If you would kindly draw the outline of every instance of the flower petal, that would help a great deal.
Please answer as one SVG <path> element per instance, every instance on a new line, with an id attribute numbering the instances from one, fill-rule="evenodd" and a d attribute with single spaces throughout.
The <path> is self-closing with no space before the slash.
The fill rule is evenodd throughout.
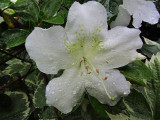
<path id="1" fill-rule="evenodd" d="M 117 68 L 125 65 L 136 59 L 138 54 L 136 50 L 137 49 L 141 48 L 143 43 L 142 42 L 139 36 L 140 32 L 138 29 L 129 28 L 120 26 L 112 29 L 108 32 L 108 37 L 106 41 L 104 43 L 103 47 L 104 47 L 98 55 L 92 60 L 92 64 L 97 65 L 96 67 L 104 66 L 105 67 L 108 69 Z"/>
<path id="2" fill-rule="evenodd" d="M 72 109 L 76 104 L 83 94 L 84 90 L 84 82 L 83 75 L 82 77 L 77 68 L 78 67 L 72 67 L 72 68 L 65 70 L 61 77 L 56 78 L 50 81 L 46 88 L 46 96 L 47 100 L 46 102 L 48 105 L 56 107 L 59 110 L 64 113 L 68 113 L 72 111 Z"/>
<path id="3" fill-rule="evenodd" d="M 130 15 L 125 8 L 124 9 L 122 5 L 120 5 L 119 8 L 119 12 L 115 20 L 116 21 L 113 21 L 110 25 L 111 28 L 118 26 L 128 26 L 130 22 L 131 18 Z"/>
<path id="4" fill-rule="evenodd" d="M 102 76 L 108 76 L 108 79 L 104 80 L 103 81 L 106 88 L 110 96 L 115 98 L 115 100 L 113 101 L 108 97 L 104 89 L 100 79 L 99 80 L 96 74 L 92 74 L 88 75 L 88 82 L 86 82 L 85 86 L 88 93 L 92 96 L 96 98 L 103 104 L 107 104 L 111 106 L 113 106 L 119 101 L 121 97 L 128 95 L 130 93 L 130 89 L 129 85 L 126 80 L 124 76 L 117 70 L 107 70 L 106 72 L 106 69 L 100 69 L 99 75 L 100 74 Z"/>
<path id="5" fill-rule="evenodd" d="M 141 25 L 142 20 L 151 24 L 155 24 L 158 23 L 160 16 L 153 2 L 149 1 L 141 0 L 123 0 L 123 3 L 124 9 L 125 7 L 130 14 L 131 15 L 133 15 L 133 25 L 135 28 L 139 28 Z"/>
<path id="6" fill-rule="evenodd" d="M 102 36 L 102 39 L 107 30 L 107 14 L 105 8 L 99 3 L 95 1 L 90 1 L 81 5 L 80 3 L 76 2 L 74 2 L 69 11 L 66 26 L 65 28 L 69 39 L 70 40 L 74 42 L 76 38 L 76 36 L 75 32 L 80 32 L 78 31 L 84 30 L 84 32 L 88 34 L 91 33 L 96 32 L 97 28 L 100 29 L 101 33 L 100 31 L 101 38 Z"/>
<path id="7" fill-rule="evenodd" d="M 68 55 L 65 50 L 64 40 L 68 40 L 67 39 L 65 32 L 63 28 L 59 26 L 55 26 L 57 27 L 52 27 L 48 29 L 44 29 L 36 27 L 28 37 L 27 37 L 25 45 L 27 50 L 27 51 L 32 59 L 36 62 L 38 69 L 43 72 L 49 74 L 56 74 L 59 69 L 64 69 L 68 67 L 68 66 L 72 64 L 72 62 L 70 59 L 69 53 Z"/>

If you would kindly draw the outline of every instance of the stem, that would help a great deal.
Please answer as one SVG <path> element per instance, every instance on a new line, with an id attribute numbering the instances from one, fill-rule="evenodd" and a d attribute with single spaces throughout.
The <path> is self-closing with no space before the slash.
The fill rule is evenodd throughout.
<path id="1" fill-rule="evenodd" d="M 26 78 L 27 76 L 33 72 L 35 71 L 33 70 L 30 71 L 30 69 L 25 75 L 21 77 L 16 80 L 14 80 L 12 81 L 0 88 L 0 91 L 5 89 L 15 83 L 21 80 Z"/>
<path id="2" fill-rule="evenodd" d="M 31 63 L 31 62 L 21 58 L 16 56 L 18 53 L 19 55 L 22 51 L 20 51 L 20 53 L 19 52 L 14 55 L 11 54 L 5 51 L 1 50 L 0 51 L 0 52 L 5 54 L 11 56 L 11 58 L 9 60 L 13 58 L 16 58 L 22 61 L 26 62 Z M 4 63 L 3 61 L 1 64 Z M 6 60 L 5 61 L 6 63 Z M 8 60 L 7 59 L 7 61 L 8 61 Z"/>
<path id="3" fill-rule="evenodd" d="M 60 111 L 58 109 L 54 107 L 55 113 L 56 111 L 57 118 L 58 120 L 62 120 L 63 119 L 59 116 L 58 112 Z"/>

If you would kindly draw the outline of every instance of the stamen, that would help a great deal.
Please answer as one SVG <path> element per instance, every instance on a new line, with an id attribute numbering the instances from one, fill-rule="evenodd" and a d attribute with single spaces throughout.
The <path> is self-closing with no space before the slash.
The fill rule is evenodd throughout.
<path id="1" fill-rule="evenodd" d="M 115 98 L 113 97 L 109 98 L 112 100 L 110 101 L 115 101 Z"/>
<path id="2" fill-rule="evenodd" d="M 85 67 L 87 70 L 89 67 L 88 63 Z"/>
<path id="3" fill-rule="evenodd" d="M 108 60 L 104 61 L 108 64 Z"/>
<path id="4" fill-rule="evenodd" d="M 76 64 L 73 62 L 72 65 L 73 66 Z"/>
<path id="5" fill-rule="evenodd" d="M 84 73 L 84 70 L 81 70 L 81 73 Z"/>
<path id="6" fill-rule="evenodd" d="M 80 63 L 82 63 L 84 59 L 82 57 L 80 60 Z"/>
<path id="7" fill-rule="evenodd" d="M 104 80 L 108 79 L 108 78 L 107 74 L 103 79 Z"/>
<path id="8" fill-rule="evenodd" d="M 89 75 L 91 72 L 91 70 L 89 70 L 88 73 Z"/>
<path id="9" fill-rule="evenodd" d="M 96 72 L 99 73 L 99 68 L 96 68 Z"/>

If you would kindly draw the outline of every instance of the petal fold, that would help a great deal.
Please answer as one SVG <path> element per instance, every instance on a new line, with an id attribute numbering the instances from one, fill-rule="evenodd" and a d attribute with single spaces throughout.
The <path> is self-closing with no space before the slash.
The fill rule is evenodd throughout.
<path id="1" fill-rule="evenodd" d="M 64 72 L 61 76 L 50 81 L 46 88 L 46 96 L 47 100 L 46 102 L 48 105 L 56 107 L 57 109 L 66 114 L 67 113 L 71 112 L 73 107 L 74 107 L 83 94 L 84 90 L 84 85 L 83 76 L 78 72 L 76 67 L 72 67 L 72 68 L 65 70 Z"/>
<path id="2" fill-rule="evenodd" d="M 100 72 L 98 73 L 102 76 L 106 76 L 107 74 L 108 78 L 107 79 L 103 81 L 106 88 L 110 96 L 115 98 L 115 100 L 113 101 L 107 96 L 105 91 L 102 85 L 101 81 L 97 76 L 96 74 L 88 75 L 88 82 L 86 82 L 85 86 L 88 93 L 92 96 L 96 98 L 103 104 L 107 104 L 111 106 L 113 106 L 119 101 L 121 97 L 128 95 L 130 93 L 130 89 L 129 85 L 126 80 L 124 76 L 117 70 L 108 70 L 101 68 L 100 67 Z"/>
<path id="3" fill-rule="evenodd" d="M 48 29 L 44 29 L 36 27 L 28 37 L 27 37 L 25 45 L 26 48 L 28 53 L 33 60 L 35 61 L 38 68 L 41 71 L 48 74 L 56 74 L 59 69 L 65 69 L 69 67 L 72 63 L 70 56 L 65 49 L 64 41 L 67 40 L 67 37 L 63 27 L 57 26 L 56 26 Z"/>

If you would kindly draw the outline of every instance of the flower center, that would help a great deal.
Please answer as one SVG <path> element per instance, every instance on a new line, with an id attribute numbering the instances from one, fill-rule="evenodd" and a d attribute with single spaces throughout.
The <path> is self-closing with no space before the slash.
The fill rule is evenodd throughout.
<path id="1" fill-rule="evenodd" d="M 84 58 L 82 57 L 89 59 L 89 60 L 94 58 L 94 57 L 102 48 L 101 43 L 103 42 L 100 39 L 100 34 L 99 34 L 101 31 L 100 27 L 97 27 L 94 32 L 90 33 L 86 31 L 85 30 L 82 24 L 81 26 L 80 24 L 79 29 L 79 30 L 75 32 L 76 38 L 76 42 L 71 44 L 72 43 L 69 43 L 65 42 L 65 46 L 66 46 L 68 52 L 72 55 L 73 59 L 76 63 L 76 61 L 78 62 L 80 58 Z"/>
<path id="2" fill-rule="evenodd" d="M 99 34 L 101 31 L 100 27 L 97 27 L 94 32 L 90 33 L 89 33 L 83 29 L 83 25 L 80 25 L 79 30 L 75 32 L 76 36 L 76 42 L 71 44 L 66 42 L 65 43 L 67 50 L 72 56 L 73 57 L 73 61 L 72 66 L 77 65 L 79 66 L 81 71 L 81 75 L 92 74 L 96 74 L 97 76 L 101 81 L 103 87 L 108 97 L 112 100 L 114 100 L 114 98 L 110 96 L 104 84 L 104 80 L 107 80 L 108 76 L 104 76 L 102 77 L 99 72 L 99 68 L 94 67 L 91 62 L 98 53 L 103 49 L 102 42 L 100 39 L 100 34 Z M 108 62 L 107 60 L 106 64 Z"/>

